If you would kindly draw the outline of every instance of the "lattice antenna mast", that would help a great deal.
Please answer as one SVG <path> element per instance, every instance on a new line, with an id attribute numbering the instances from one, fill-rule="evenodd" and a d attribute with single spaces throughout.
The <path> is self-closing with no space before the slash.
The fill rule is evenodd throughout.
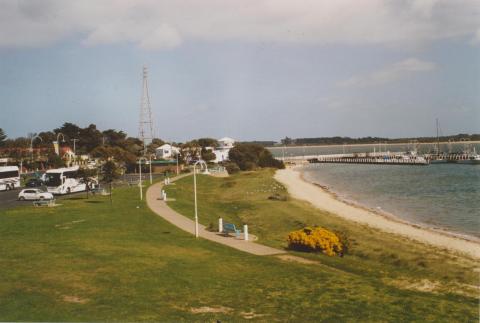
<path id="1" fill-rule="evenodd" d="M 153 125 L 152 116 L 148 86 L 148 70 L 145 65 L 143 68 L 143 87 L 142 94 L 140 111 L 139 128 L 139 139 L 143 142 L 144 150 L 144 154 L 146 154 L 147 141 L 151 141 L 153 138 Z"/>

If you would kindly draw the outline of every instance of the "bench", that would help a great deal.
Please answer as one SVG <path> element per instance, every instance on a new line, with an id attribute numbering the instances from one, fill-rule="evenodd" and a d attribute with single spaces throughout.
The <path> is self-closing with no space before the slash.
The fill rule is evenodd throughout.
<path id="1" fill-rule="evenodd" d="M 44 206 L 54 206 L 55 204 L 55 199 L 50 199 L 52 200 L 41 200 L 33 201 L 33 205 L 37 207 Z"/>
<path id="2" fill-rule="evenodd" d="M 224 223 L 222 233 L 226 236 L 228 236 L 230 232 L 233 233 L 238 237 L 240 235 L 241 231 L 242 230 L 237 229 L 235 225 L 230 223 Z"/>

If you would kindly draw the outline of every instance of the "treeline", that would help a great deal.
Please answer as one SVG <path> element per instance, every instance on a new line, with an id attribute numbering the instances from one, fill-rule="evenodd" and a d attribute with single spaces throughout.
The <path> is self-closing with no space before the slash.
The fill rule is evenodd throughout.
<path id="1" fill-rule="evenodd" d="M 437 137 L 420 137 L 398 138 L 370 137 L 365 137 L 357 138 L 335 136 L 335 137 L 302 138 L 293 139 L 288 137 L 286 137 L 280 141 L 282 145 L 331 145 L 354 144 L 362 144 L 389 143 L 402 143 L 409 142 L 413 140 L 420 142 L 432 143 L 437 141 Z M 456 134 L 458 135 L 444 136 L 440 136 L 439 140 L 443 142 L 450 141 L 459 141 L 463 140 L 478 141 L 480 140 L 480 134 Z"/>
<path id="2" fill-rule="evenodd" d="M 150 156 L 155 153 L 156 149 L 166 143 L 158 138 L 153 139 L 146 147 L 146 152 L 144 151 L 143 142 L 137 138 L 128 136 L 125 132 L 113 129 L 99 130 L 95 124 L 91 124 L 84 128 L 72 123 L 67 122 L 60 127 L 52 130 L 32 133 L 25 137 L 9 138 L 0 127 L 0 157 L 8 157 L 18 161 L 22 160 L 24 166 L 30 169 L 41 169 L 51 167 L 61 167 L 65 165 L 65 161 L 54 152 L 53 142 L 59 140 L 60 149 L 67 147 L 75 150 L 75 156 L 87 155 L 91 158 L 103 160 L 111 160 L 127 171 L 133 171 L 137 166 L 138 157 L 145 155 Z M 179 148 L 178 158 L 179 162 L 188 164 L 200 159 L 210 162 L 217 158 L 212 150 L 219 146 L 218 141 L 212 138 L 200 138 L 183 143 L 169 143 Z M 31 146 L 35 152 L 30 151 Z"/>
<path id="3" fill-rule="evenodd" d="M 259 145 L 264 147 L 268 147 L 273 146 L 278 143 L 275 141 L 243 141 L 245 142 L 240 142 L 238 143 L 245 144 L 254 144 Z"/>
<path id="4" fill-rule="evenodd" d="M 75 155 L 89 155 L 94 158 L 99 158 L 104 160 L 113 159 L 122 164 L 123 168 L 132 169 L 135 167 L 137 158 L 143 154 L 144 147 L 142 142 L 138 138 L 128 137 L 125 132 L 112 129 L 103 130 L 99 130 L 95 124 L 91 124 L 83 128 L 75 124 L 66 122 L 60 127 L 52 130 L 29 134 L 28 137 L 8 138 L 4 131 L 0 129 L 0 155 L 4 157 L 8 157 L 16 159 L 25 159 L 25 165 L 34 168 L 49 166 L 58 167 L 64 163 L 60 157 L 56 155 L 54 151 L 53 142 L 58 140 L 61 148 L 67 146 L 75 150 Z M 160 139 L 153 139 L 151 143 L 146 147 L 148 153 L 155 153 L 155 148 L 165 143 Z M 29 160 L 31 145 L 35 150 L 35 160 Z"/>

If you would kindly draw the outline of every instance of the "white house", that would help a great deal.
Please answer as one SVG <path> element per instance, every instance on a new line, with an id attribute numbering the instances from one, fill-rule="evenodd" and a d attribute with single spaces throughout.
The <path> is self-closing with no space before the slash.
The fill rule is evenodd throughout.
<path id="1" fill-rule="evenodd" d="M 235 141 L 234 139 L 227 137 L 225 137 L 218 140 L 219 145 L 218 149 L 229 149 L 233 148 Z"/>
<path id="2" fill-rule="evenodd" d="M 219 146 L 213 152 L 217 158 L 213 161 L 216 163 L 222 162 L 228 160 L 229 153 L 230 149 L 234 147 L 235 140 L 231 138 L 227 137 L 225 137 L 218 140 Z"/>
<path id="3" fill-rule="evenodd" d="M 157 148 L 156 149 L 156 157 L 159 158 L 166 159 L 174 157 L 175 155 L 179 153 L 179 148 L 171 145 L 169 144 L 165 144 Z"/>

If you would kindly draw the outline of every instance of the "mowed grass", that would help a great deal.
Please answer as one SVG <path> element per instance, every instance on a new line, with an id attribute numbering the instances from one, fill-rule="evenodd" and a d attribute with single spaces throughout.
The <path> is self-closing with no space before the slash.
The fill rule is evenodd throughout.
<path id="1" fill-rule="evenodd" d="M 249 231 L 259 237 L 259 242 L 279 248 L 287 248 L 286 238 L 289 232 L 306 226 L 318 225 L 329 229 L 346 233 L 351 242 L 351 250 L 345 258 L 329 257 L 322 254 L 295 253 L 298 255 L 319 261 L 324 265 L 385 284 L 405 289 L 431 291 L 438 294 L 467 295 L 477 299 L 479 295 L 479 271 L 478 262 L 465 256 L 456 254 L 412 241 L 406 238 L 385 233 L 367 226 L 353 223 L 323 211 L 314 208 L 308 203 L 290 198 L 284 187 L 273 179 L 274 170 L 265 170 L 254 172 L 245 172 L 225 178 L 217 178 L 202 175 L 197 177 L 199 217 L 201 223 L 217 228 L 219 217 L 238 226 L 249 224 Z M 193 180 L 190 176 L 179 181 L 175 185 L 167 187 L 168 196 L 177 199 L 168 205 L 187 216 L 193 218 Z M 287 198 L 287 201 L 267 199 L 275 194 Z"/>
<path id="2" fill-rule="evenodd" d="M 308 265 L 284 262 L 274 257 L 260 257 L 247 254 L 192 236 L 177 229 L 154 214 L 139 200 L 136 188 L 121 188 L 114 191 L 113 207 L 107 198 L 99 197 L 87 199 L 80 195 L 60 202 L 64 205 L 54 208 L 36 208 L 27 206 L 0 212 L 0 321 L 239 321 L 248 319 L 263 321 L 422 321 L 426 320 L 447 321 L 473 321 L 477 319 L 476 301 L 473 297 L 451 294 L 436 294 L 404 289 L 384 283 L 375 276 L 342 269 L 340 265 Z M 186 198 L 191 176 L 176 186 L 179 206 L 184 187 Z M 201 176 L 200 185 L 208 195 L 207 188 L 216 183 L 223 185 L 222 181 Z M 280 245 L 282 241 L 264 237 L 275 236 L 274 232 L 263 235 L 256 227 L 257 234 L 273 245 Z M 254 176 L 270 176 L 269 173 L 260 173 Z M 205 215 L 203 203 L 200 215 Z"/>

